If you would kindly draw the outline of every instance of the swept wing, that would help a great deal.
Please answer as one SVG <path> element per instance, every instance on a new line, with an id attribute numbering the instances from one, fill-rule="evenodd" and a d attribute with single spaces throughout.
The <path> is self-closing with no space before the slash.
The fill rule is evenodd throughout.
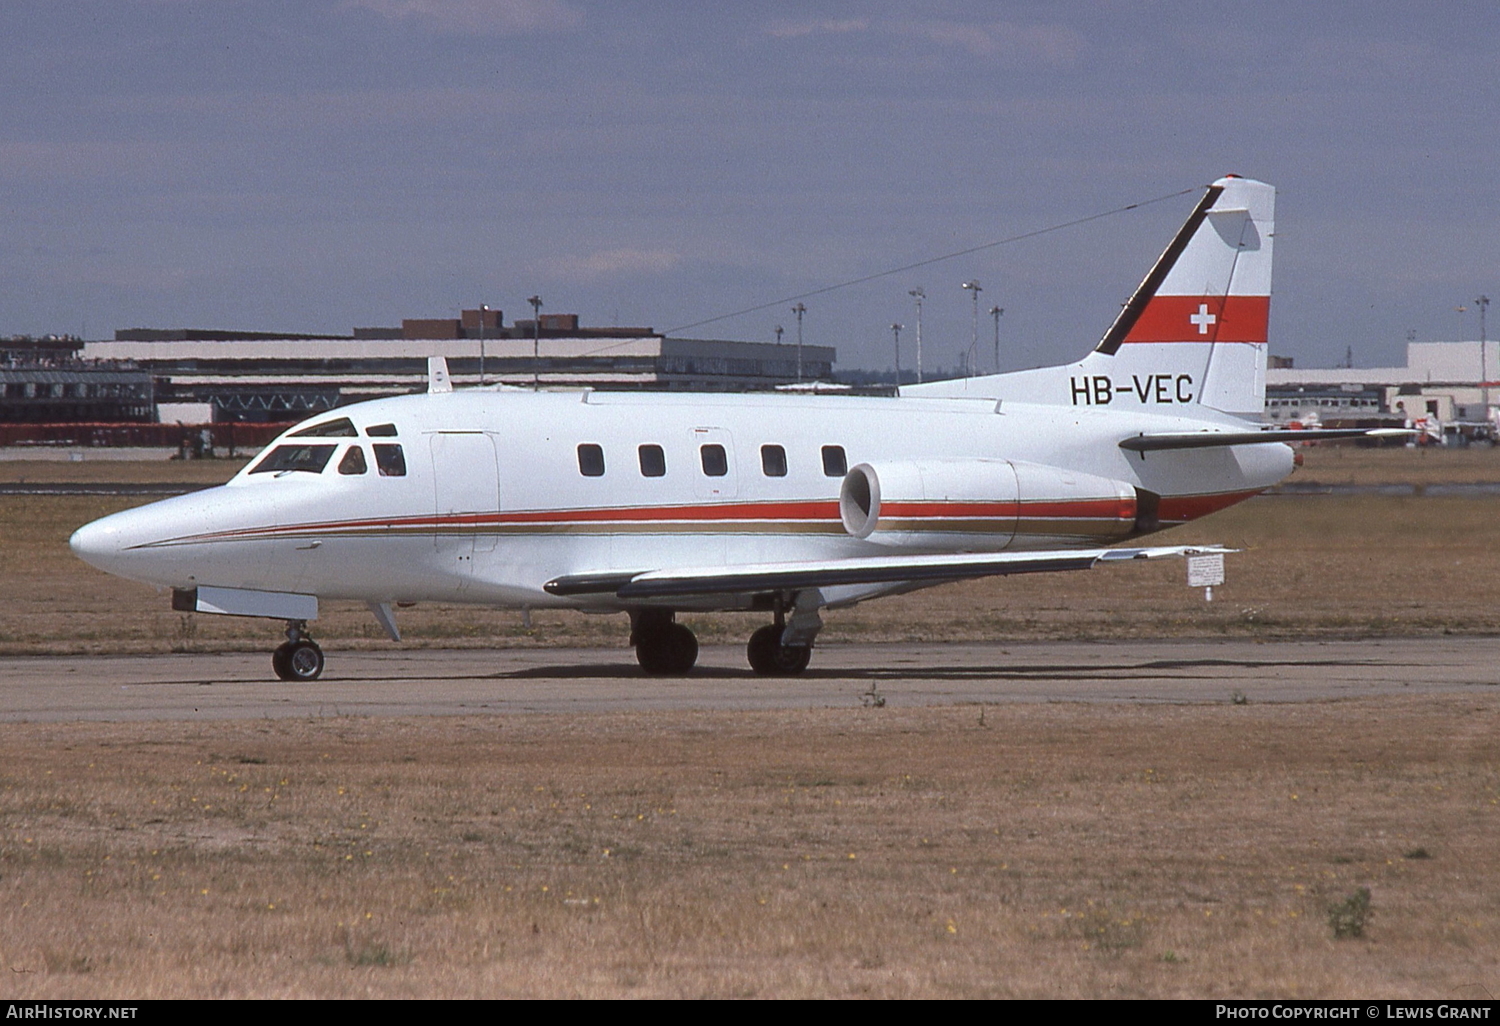
<path id="1" fill-rule="evenodd" d="M 1101 564 L 1235 551 L 1215 545 L 1198 545 L 942 555 L 908 555 L 657 570 L 628 573 L 584 573 L 561 576 L 544 584 L 545 591 L 558 597 L 611 593 L 622 599 L 643 599 L 711 594 L 780 592 L 849 585 L 911 582 L 938 583 L 986 576 L 1088 569 Z"/>

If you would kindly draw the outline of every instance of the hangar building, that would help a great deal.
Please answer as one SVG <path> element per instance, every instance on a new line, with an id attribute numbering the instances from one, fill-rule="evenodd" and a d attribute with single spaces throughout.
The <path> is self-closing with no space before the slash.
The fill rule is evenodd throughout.
<path id="1" fill-rule="evenodd" d="M 835 348 L 705 339 L 670 338 L 649 328 L 580 328 L 576 314 L 545 315 L 506 326 L 497 310 L 473 310 L 453 319 L 406 320 L 400 328 L 358 328 L 349 336 L 301 335 L 185 329 L 124 329 L 111 341 L 84 342 L 81 358 L 125 364 L 150 372 L 163 421 L 287 421 L 350 402 L 424 390 L 429 356 L 446 357 L 455 384 L 499 383 L 546 387 L 592 387 L 615 390 L 743 391 L 769 389 L 787 383 L 831 380 Z"/>

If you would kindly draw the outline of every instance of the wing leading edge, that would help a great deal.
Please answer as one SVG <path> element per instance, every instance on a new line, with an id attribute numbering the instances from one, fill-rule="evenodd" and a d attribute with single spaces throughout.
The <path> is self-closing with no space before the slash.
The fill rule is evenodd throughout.
<path id="1" fill-rule="evenodd" d="M 1008 553 L 978 553 L 951 555 L 912 555 L 744 565 L 736 567 L 685 568 L 628 573 L 591 573 L 564 575 L 547 582 L 543 589 L 556 596 L 613 594 L 621 599 L 655 599 L 680 596 L 782 592 L 847 585 L 912 582 L 937 583 L 987 576 L 1088 569 L 1101 564 L 1206 554 L 1221 554 L 1237 551 L 1214 545 L 1131 548 L 1107 548 Z"/>

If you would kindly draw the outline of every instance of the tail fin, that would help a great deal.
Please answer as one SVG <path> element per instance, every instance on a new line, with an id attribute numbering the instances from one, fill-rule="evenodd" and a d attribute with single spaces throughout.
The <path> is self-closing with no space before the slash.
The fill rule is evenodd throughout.
<path id="1" fill-rule="evenodd" d="M 1227 413 L 1257 417 L 1263 413 L 1274 221 L 1274 187 L 1231 175 L 1214 182 L 1090 355 L 1074 365 L 903 389 L 903 393 L 984 396 L 1079 406 L 1105 405 L 1189 414 L 1183 406 L 1197 404 Z"/>
<path id="2" fill-rule="evenodd" d="M 1266 344 L 1271 283 L 1274 188 L 1262 183 L 1231 176 L 1213 184 L 1097 346 L 1095 351 L 1114 356 L 1122 345 L 1189 342 Z"/>

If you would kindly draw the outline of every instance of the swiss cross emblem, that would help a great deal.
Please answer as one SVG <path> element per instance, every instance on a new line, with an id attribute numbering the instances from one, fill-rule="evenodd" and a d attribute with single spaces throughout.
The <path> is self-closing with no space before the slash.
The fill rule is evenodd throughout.
<path id="1" fill-rule="evenodd" d="M 1207 304 L 1199 304 L 1198 311 L 1187 319 L 1197 327 L 1200 335 L 1208 335 L 1209 327 L 1217 321 L 1216 315 L 1210 313 Z"/>

